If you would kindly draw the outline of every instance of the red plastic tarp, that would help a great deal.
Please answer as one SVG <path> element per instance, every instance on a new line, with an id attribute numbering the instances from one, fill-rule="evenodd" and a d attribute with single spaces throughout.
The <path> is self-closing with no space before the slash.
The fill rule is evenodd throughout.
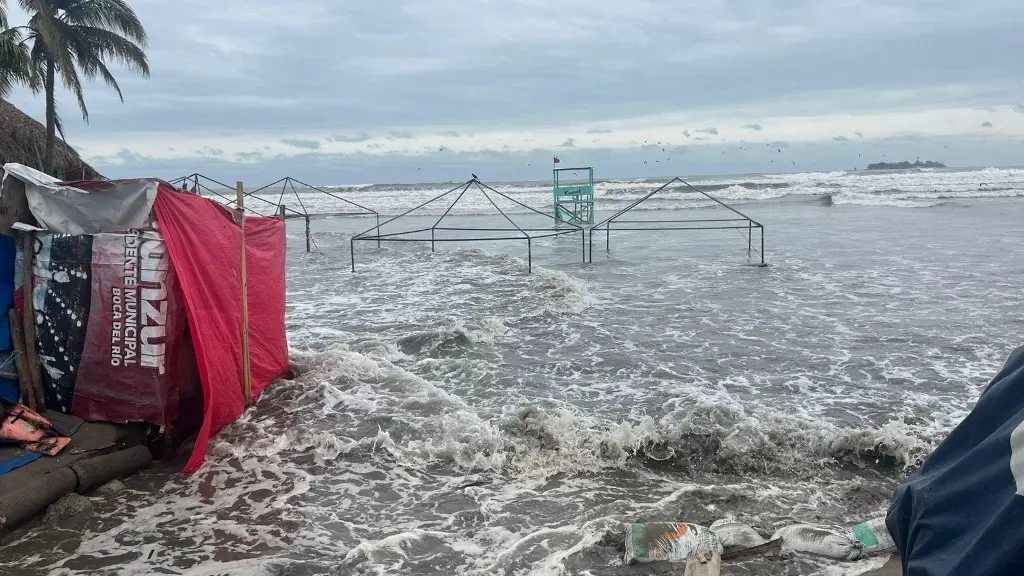
<path id="1" fill-rule="evenodd" d="M 183 292 L 204 395 L 204 418 L 192 455 L 185 468 L 186 474 L 195 471 L 203 463 L 209 439 L 240 417 L 244 410 L 242 367 L 241 229 L 231 212 L 219 204 L 196 195 L 181 193 L 162 183 L 154 205 L 159 225 Z M 261 217 L 245 217 L 245 232 L 247 260 L 249 327 L 252 390 L 254 399 L 273 380 L 289 373 L 288 350 L 285 328 L 285 275 L 286 239 L 284 223 L 280 220 Z"/>

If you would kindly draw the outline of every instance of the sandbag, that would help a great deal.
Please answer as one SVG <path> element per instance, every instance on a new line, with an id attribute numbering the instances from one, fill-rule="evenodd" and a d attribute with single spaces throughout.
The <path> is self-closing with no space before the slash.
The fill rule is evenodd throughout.
<path id="1" fill-rule="evenodd" d="M 767 541 L 750 526 L 733 520 L 718 520 L 711 524 L 710 529 L 718 538 L 722 545 L 725 551 L 741 550 L 758 546 L 765 544 Z"/>
<path id="2" fill-rule="evenodd" d="M 801 552 L 841 560 L 855 560 L 864 556 L 863 545 L 853 535 L 851 529 L 834 528 L 809 524 L 796 524 L 779 529 L 770 540 L 782 539 L 782 551 Z"/>
<path id="3" fill-rule="evenodd" d="M 105 455 L 78 461 L 69 467 L 77 477 L 78 486 L 76 492 L 87 493 L 93 489 L 112 480 L 122 478 L 149 466 L 152 461 L 152 454 L 146 446 L 136 446 L 131 448 Z"/>
<path id="4" fill-rule="evenodd" d="M 51 504 L 75 489 L 77 481 L 75 474 L 69 468 L 62 468 L 34 479 L 27 485 L 19 489 L 0 496 L 0 531 L 13 528 L 37 514 Z"/>
<path id="5" fill-rule="evenodd" d="M 666 561 L 671 562 L 686 562 L 691 553 L 702 543 L 712 552 L 719 555 L 723 552 L 722 544 L 714 533 L 706 527 L 688 523 L 653 522 L 626 524 L 626 540 L 625 563 Z"/>

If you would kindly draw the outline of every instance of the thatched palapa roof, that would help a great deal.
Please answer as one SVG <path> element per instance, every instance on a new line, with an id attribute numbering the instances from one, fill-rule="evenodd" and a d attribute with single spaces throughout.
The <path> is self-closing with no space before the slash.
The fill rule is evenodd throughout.
<path id="1" fill-rule="evenodd" d="M 3 99 L 0 99 L 0 166 L 6 163 L 15 162 L 43 171 L 46 146 L 46 127 Z M 87 180 L 103 178 L 96 170 L 83 161 L 75 150 L 58 137 L 55 148 L 55 158 L 53 176 L 67 180 Z"/>

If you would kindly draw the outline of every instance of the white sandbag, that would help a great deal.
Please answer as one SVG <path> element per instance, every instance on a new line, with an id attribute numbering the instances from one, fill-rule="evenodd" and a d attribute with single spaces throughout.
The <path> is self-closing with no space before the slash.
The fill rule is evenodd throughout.
<path id="1" fill-rule="evenodd" d="M 626 524 L 626 543 L 625 560 L 626 564 L 637 562 L 655 562 L 660 561 L 685 563 L 691 554 L 702 542 L 710 552 L 721 555 L 723 548 L 716 535 L 707 528 L 693 524 L 665 522 Z"/>
<path id="2" fill-rule="evenodd" d="M 718 538 L 724 549 L 728 551 L 745 549 L 763 545 L 767 541 L 750 526 L 733 520 L 718 520 L 711 524 L 710 529 Z"/>
<path id="3" fill-rule="evenodd" d="M 851 537 L 860 542 L 866 555 L 873 555 L 891 552 L 896 549 L 896 545 L 885 524 L 885 518 L 881 517 L 853 526 L 850 530 Z"/>
<path id="4" fill-rule="evenodd" d="M 863 546 L 852 534 L 851 530 L 807 524 L 798 524 L 781 528 L 772 536 L 771 540 L 782 539 L 781 547 L 783 551 L 801 552 L 841 560 L 856 560 L 864 555 Z"/>

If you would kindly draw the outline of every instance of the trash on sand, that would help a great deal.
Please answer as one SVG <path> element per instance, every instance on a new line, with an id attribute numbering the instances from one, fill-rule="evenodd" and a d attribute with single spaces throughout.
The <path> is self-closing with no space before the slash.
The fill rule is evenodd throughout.
<path id="1" fill-rule="evenodd" d="M 724 551 L 722 545 L 715 533 L 705 527 L 693 524 L 665 522 L 627 524 L 625 560 L 626 564 L 637 562 L 655 562 L 659 561 L 686 562 L 691 553 L 703 543 L 709 551 L 720 554 Z"/>
<path id="2" fill-rule="evenodd" d="M 863 547 L 864 553 L 872 555 L 890 552 L 896 548 L 896 545 L 886 526 L 884 517 L 880 517 L 857 525 L 850 529 L 852 535 Z"/>
<path id="3" fill-rule="evenodd" d="M 759 546 L 767 541 L 750 526 L 733 520 L 718 520 L 711 524 L 710 529 L 718 538 L 722 545 L 725 551 L 741 550 Z"/>
<path id="4" fill-rule="evenodd" d="M 853 535 L 852 530 L 848 529 L 833 528 L 809 524 L 796 524 L 779 529 L 770 540 L 782 539 L 782 551 L 790 551 L 801 552 L 841 560 L 855 560 L 864 556 L 864 546 Z"/>

